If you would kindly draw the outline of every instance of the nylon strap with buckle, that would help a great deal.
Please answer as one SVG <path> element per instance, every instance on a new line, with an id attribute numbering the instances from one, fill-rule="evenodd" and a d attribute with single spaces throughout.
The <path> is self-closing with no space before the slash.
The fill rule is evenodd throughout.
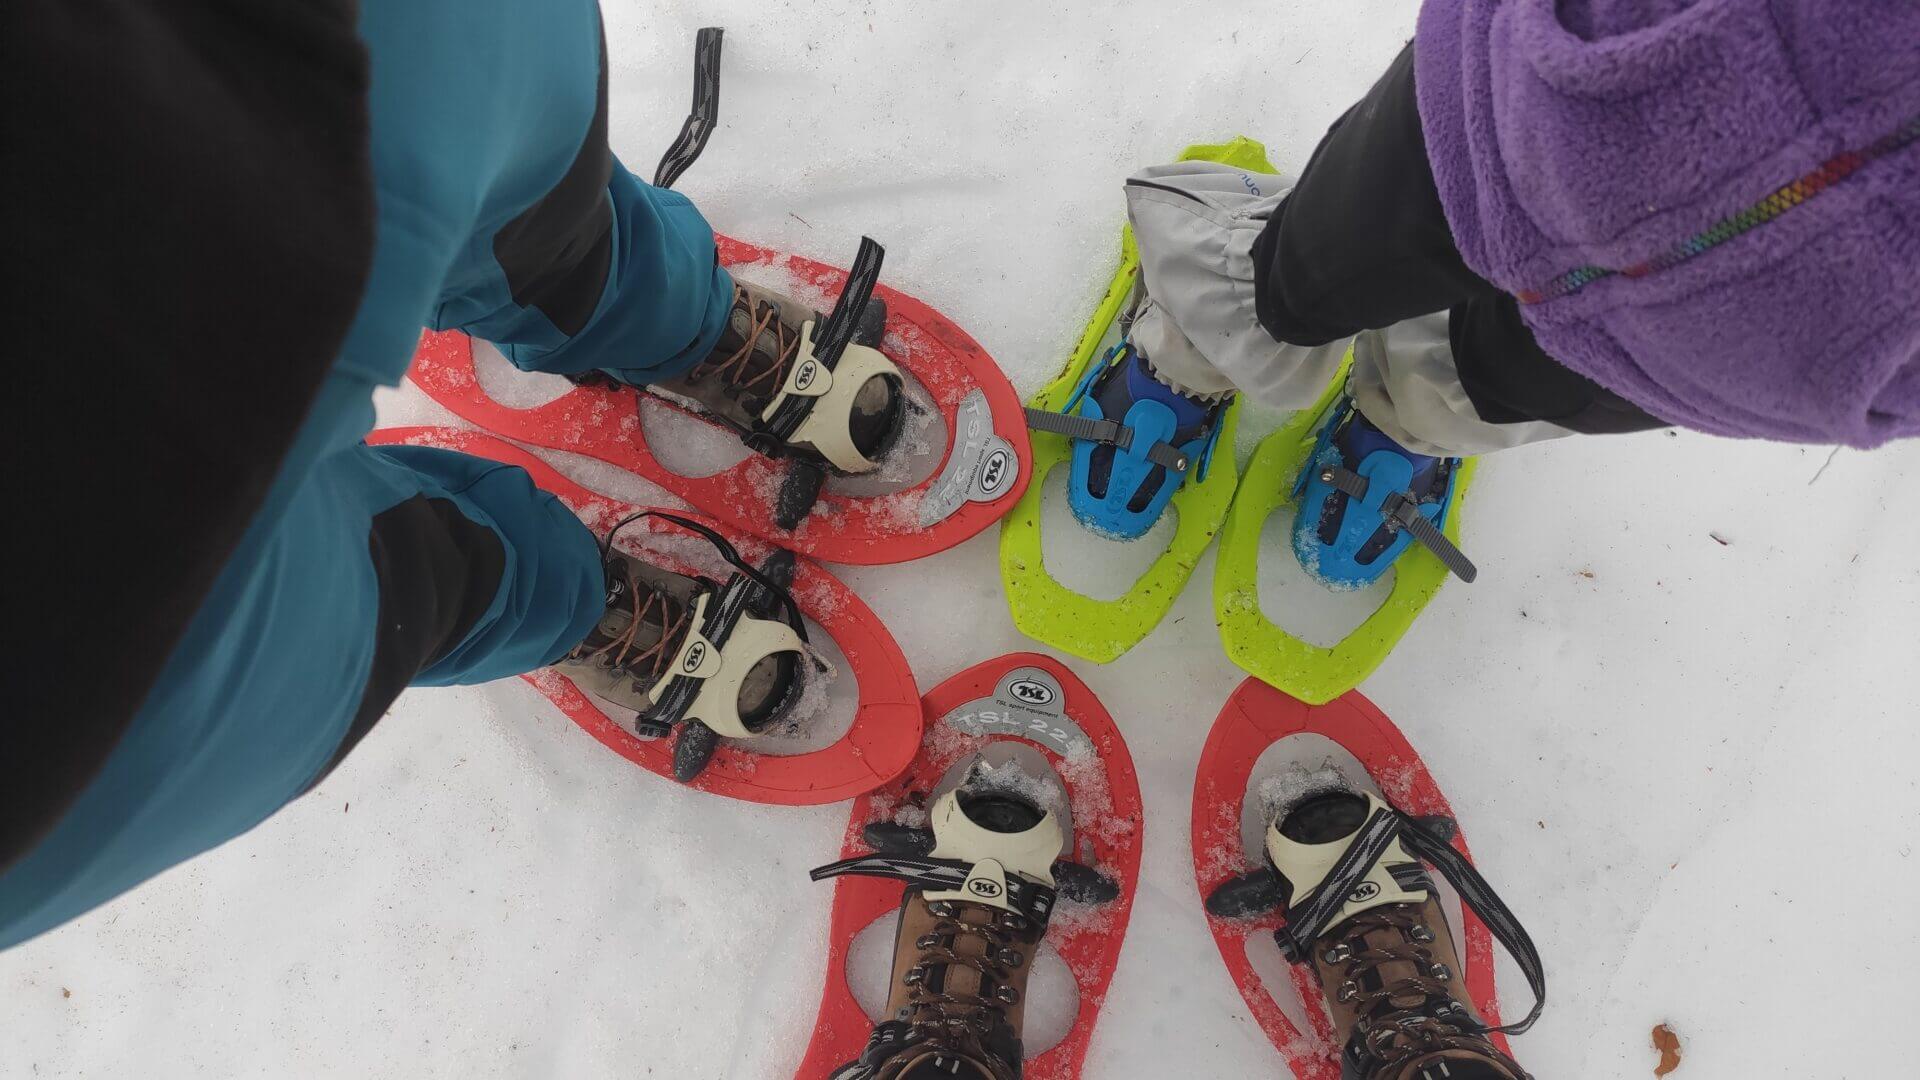
<path id="1" fill-rule="evenodd" d="M 1430 519 L 1419 511 L 1419 502 L 1405 493 L 1396 491 L 1387 495 L 1378 509 L 1389 529 L 1404 529 L 1417 541 L 1441 560 L 1448 570 L 1465 582 L 1470 583 L 1477 578 L 1477 567 Z M 1370 489 L 1370 480 L 1341 466 L 1333 465 L 1320 469 L 1320 478 L 1356 501 L 1364 501 Z"/>
<path id="2" fill-rule="evenodd" d="M 931 891 L 952 891 L 963 887 L 973 866 L 965 860 L 875 853 L 838 861 L 812 870 L 810 875 L 814 882 L 845 875 L 890 878 Z M 1038 926 L 1046 925 L 1057 895 L 1056 890 L 1010 872 L 1006 877 L 1006 899 L 1015 911 Z"/>
<path id="3" fill-rule="evenodd" d="M 1024 412 L 1030 429 L 1062 435 L 1068 438 L 1112 446 L 1122 451 L 1132 452 L 1136 430 L 1115 420 L 1092 418 L 1077 414 L 1061 413 L 1029 407 Z M 1163 441 L 1156 441 L 1144 451 L 1146 459 L 1177 474 L 1184 474 L 1191 464 L 1188 456 L 1176 447 Z"/>

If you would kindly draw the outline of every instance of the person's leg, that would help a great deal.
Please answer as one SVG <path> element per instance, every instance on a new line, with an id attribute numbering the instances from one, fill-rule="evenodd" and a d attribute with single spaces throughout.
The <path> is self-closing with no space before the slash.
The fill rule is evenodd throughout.
<path id="1" fill-rule="evenodd" d="M 1545 356 L 1520 318 L 1515 304 L 1463 264 L 1433 186 L 1414 94 L 1410 45 L 1362 100 L 1334 123 L 1296 182 L 1196 162 L 1146 170 L 1128 182 L 1129 204 L 1147 284 L 1165 315 L 1154 325 L 1169 370 L 1197 380 L 1222 377 L 1261 402 L 1282 409 L 1310 405 L 1356 335 L 1374 334 L 1355 345 L 1356 394 L 1363 414 L 1409 446 L 1460 454 L 1486 451 L 1576 431 L 1634 431 L 1660 423 Z M 1436 342 L 1432 320 L 1400 329 L 1396 324 L 1448 312 L 1447 335 Z"/>
<path id="2" fill-rule="evenodd" d="M 458 329 L 495 344 L 522 370 L 575 375 L 602 370 L 629 384 L 642 385 L 681 375 L 707 356 L 721 336 L 734 297 L 731 278 L 718 264 L 713 230 L 685 196 L 641 182 L 612 154 L 608 145 L 605 34 L 597 28 L 597 65 L 591 97 L 570 96 L 562 102 L 574 111 L 569 164 L 557 177 L 506 176 L 487 195 L 491 210 L 454 270 L 432 324 L 439 329 Z"/>
<path id="3" fill-rule="evenodd" d="M 1362 331 L 1351 340 L 1354 357 L 1349 391 L 1359 411 L 1403 448 L 1419 454 L 1442 457 L 1479 454 L 1573 434 L 1570 429 L 1544 421 L 1528 420 L 1517 414 L 1509 422 L 1489 422 L 1483 418 L 1458 371 L 1449 336 L 1449 313 L 1438 313 L 1400 321 L 1382 329 Z"/>
<path id="4" fill-rule="evenodd" d="M 1368 93 L 1330 127 L 1286 198 L 1277 206 L 1252 248 L 1259 320 L 1277 340 L 1303 346 L 1320 345 L 1451 307 L 1492 287 L 1463 263 L 1444 216 L 1428 161 L 1414 93 L 1412 45 L 1402 51 Z"/>
<path id="5" fill-rule="evenodd" d="M 318 781 L 411 683 L 477 682 L 525 671 L 555 660 L 583 638 L 604 611 L 604 576 L 590 531 L 518 469 L 449 452 L 365 447 L 375 385 L 396 382 L 440 296 L 458 293 L 462 256 L 551 191 L 577 147 L 551 145 L 572 101 L 585 131 L 597 100 L 589 60 L 599 52 L 597 12 L 590 0 L 533 4 L 517 0 L 363 5 L 359 30 L 372 64 L 367 106 L 378 221 L 373 259 L 351 328 L 245 534 L 213 580 L 112 752 L 36 842 L 0 874 L 0 949 L 57 926 L 165 869 L 247 831 Z M 685 292 L 697 300 L 710 285 L 713 259 L 695 229 L 684 260 L 657 266 L 661 291 L 678 296 L 670 277 L 696 266 L 704 276 Z M 103 662 L 154 643 L 117 637 L 113 609 L 92 612 L 100 638 L 70 646 L 97 651 Z M 123 536 L 124 562 L 99 569 L 123 581 L 124 604 L 142 603 L 138 530 Z M 657 250 L 670 250 L 687 228 L 666 223 L 654 232 Z M 610 236 L 609 266 L 622 266 L 618 236 Z M 681 324 L 690 337 L 706 317 L 698 310 Z"/>
<path id="6" fill-rule="evenodd" d="M 603 610 L 604 583 L 594 537 L 572 514 L 516 468 L 444 451 L 349 445 L 311 463 L 270 522 L 259 523 L 222 571 L 120 742 L 48 834 L 0 877 L 0 949 L 61 924 L 173 865 L 247 831 L 314 784 L 358 742 L 408 683 L 476 682 L 528 670 L 555 660 L 586 635 Z M 370 421 L 369 384 L 337 376 L 323 393 L 302 442 Z M 138 533 L 128 535 L 124 574 L 130 603 L 138 602 Z M 101 612 L 102 656 L 142 645 L 112 639 L 111 612 Z"/>

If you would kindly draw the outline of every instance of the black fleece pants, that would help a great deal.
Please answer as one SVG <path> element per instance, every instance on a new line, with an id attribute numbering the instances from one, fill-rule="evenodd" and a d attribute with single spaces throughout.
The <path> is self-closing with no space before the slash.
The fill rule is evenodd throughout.
<path id="1" fill-rule="evenodd" d="M 1619 433 L 1665 426 L 1663 422 L 1548 357 L 1520 317 L 1516 300 L 1473 272 L 1462 260 L 1444 215 L 1427 155 L 1415 97 L 1413 47 L 1410 43 L 1371 90 L 1331 126 L 1289 195 L 1282 201 L 1253 245 L 1257 317 L 1277 341 L 1313 347 L 1438 311 L 1449 312 L 1449 337 L 1461 384 L 1482 420 L 1498 424 L 1542 420 L 1585 433 Z"/>

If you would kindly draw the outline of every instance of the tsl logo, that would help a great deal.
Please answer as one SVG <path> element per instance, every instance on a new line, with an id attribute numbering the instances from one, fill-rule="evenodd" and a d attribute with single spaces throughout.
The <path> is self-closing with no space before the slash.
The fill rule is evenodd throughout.
<path id="1" fill-rule="evenodd" d="M 1050 705 L 1055 699 L 1055 692 L 1051 687 L 1033 680 L 1018 680 L 1009 685 L 1008 690 L 1011 695 L 1025 703 L 1036 706 Z"/>
<path id="2" fill-rule="evenodd" d="M 684 674 L 691 675 L 698 671 L 706 657 L 707 647 L 704 642 L 695 642 L 689 649 L 681 665 Z"/>
<path id="3" fill-rule="evenodd" d="M 1006 488 L 1013 475 L 1013 456 L 1006 448 L 996 448 L 983 460 L 979 474 L 982 493 L 990 498 L 996 496 Z"/>
<path id="4" fill-rule="evenodd" d="M 818 374 L 818 363 L 812 359 L 801 364 L 794 374 L 794 387 L 796 391 L 804 392 L 812 385 Z"/>

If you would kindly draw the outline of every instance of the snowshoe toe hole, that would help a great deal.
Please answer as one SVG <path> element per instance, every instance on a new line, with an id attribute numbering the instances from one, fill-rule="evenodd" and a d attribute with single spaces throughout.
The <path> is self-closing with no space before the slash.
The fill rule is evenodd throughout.
<path id="1" fill-rule="evenodd" d="M 759 732 L 787 713 L 791 702 L 797 697 L 799 680 L 799 655 L 792 652 L 780 652 L 761 658 L 748 673 L 739 692 L 738 709 L 743 725 L 750 731 Z"/>
<path id="2" fill-rule="evenodd" d="M 1283 836 L 1300 844 L 1323 844 L 1338 841 L 1358 831 L 1366 821 L 1368 810 L 1367 799 L 1349 792 L 1332 792 L 1313 797 L 1291 808 L 1280 822 L 1279 829 Z"/>
<path id="3" fill-rule="evenodd" d="M 877 461 L 888 453 L 897 441 L 904 425 L 906 397 L 900 379 L 893 375 L 876 375 L 867 379 L 854 397 L 848 421 L 850 438 L 856 450 L 870 462 Z"/>

